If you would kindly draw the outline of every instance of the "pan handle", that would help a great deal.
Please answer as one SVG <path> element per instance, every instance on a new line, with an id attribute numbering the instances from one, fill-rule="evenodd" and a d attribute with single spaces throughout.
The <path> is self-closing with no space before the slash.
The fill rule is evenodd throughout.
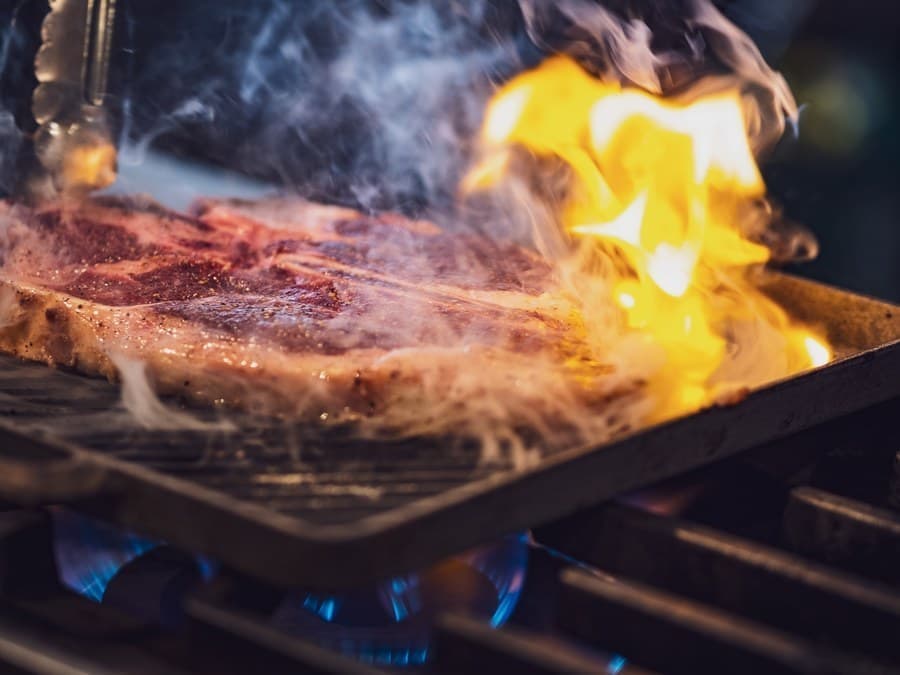
<path id="1" fill-rule="evenodd" d="M 28 435 L 4 422 L 0 422 L 0 499 L 24 506 L 30 506 L 72 502 L 99 496 L 109 489 L 109 471 L 66 443 L 54 440 L 50 442 L 43 434 Z"/>

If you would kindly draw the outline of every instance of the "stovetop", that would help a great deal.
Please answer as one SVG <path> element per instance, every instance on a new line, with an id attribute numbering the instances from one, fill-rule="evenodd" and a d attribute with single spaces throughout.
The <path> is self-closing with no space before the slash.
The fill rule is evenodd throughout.
<path id="1" fill-rule="evenodd" d="M 492 545 L 459 555 L 428 569 L 344 594 L 275 588 L 160 542 L 104 524 L 69 509 L 24 510 L 7 507 L 0 516 L 0 663 L 27 673 L 371 672 L 406 669 L 421 672 L 773 673 L 900 672 L 900 436 L 896 423 L 900 402 L 895 400 L 528 532 L 513 533 Z"/>

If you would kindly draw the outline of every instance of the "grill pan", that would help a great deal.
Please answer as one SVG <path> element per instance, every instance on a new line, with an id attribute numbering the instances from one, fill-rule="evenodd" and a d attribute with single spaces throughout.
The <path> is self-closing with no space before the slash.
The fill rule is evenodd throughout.
<path id="1" fill-rule="evenodd" d="M 430 440 L 377 445 L 341 437 L 306 437 L 303 429 L 261 424 L 259 420 L 236 417 L 238 431 L 166 432 L 140 430 L 118 406 L 118 388 L 106 382 L 0 356 L 0 498 L 22 505 L 66 504 L 188 550 L 205 553 L 238 570 L 280 586 L 339 590 L 418 568 L 501 535 L 535 526 L 633 489 L 871 406 L 900 397 L 900 307 L 774 272 L 766 275 L 763 288 L 798 318 L 825 331 L 840 357 L 828 366 L 761 388 L 735 406 L 713 408 L 635 433 L 605 446 L 575 448 L 549 455 L 528 471 L 480 464 L 477 450 L 464 444 Z"/>

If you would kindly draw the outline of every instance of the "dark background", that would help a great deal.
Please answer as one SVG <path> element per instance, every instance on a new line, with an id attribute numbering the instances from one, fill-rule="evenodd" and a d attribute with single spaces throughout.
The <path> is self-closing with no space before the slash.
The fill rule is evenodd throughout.
<path id="1" fill-rule="evenodd" d="M 315 77 L 315 69 L 274 67 L 278 63 L 326 63 L 351 37 L 340 20 L 343 5 L 349 13 L 361 0 L 314 2 L 170 0 L 121 2 L 113 83 L 119 109 L 128 99 L 128 121 L 132 134 L 153 133 L 157 142 L 296 186 L 312 196 L 353 203 L 360 192 L 347 187 L 366 180 L 377 187 L 387 165 L 399 167 L 371 204 L 412 210 L 434 196 L 416 172 L 392 161 L 372 140 L 371 111 Z M 898 71 L 900 64 L 900 5 L 886 0 L 734 0 L 718 4 L 757 41 L 768 60 L 786 76 L 803 108 L 798 139 L 787 138 L 763 166 L 772 195 L 785 206 L 786 215 L 813 228 L 821 243 L 820 258 L 797 269 L 800 273 L 858 291 L 900 301 L 900 193 L 897 188 L 900 150 Z M 30 67 L 43 0 L 0 0 L 0 193 L 11 190 L 19 140 L 2 110 L 14 112 L 18 126 L 27 129 Z M 430 50 L 475 50 L 493 43 L 503 32 L 513 36 L 509 51 L 485 67 L 491 80 L 499 81 L 541 57 L 524 36 L 514 3 L 496 0 L 484 15 L 469 19 L 466 37 L 410 32 L 410 59 Z M 296 114 L 295 98 L 300 95 L 321 101 L 322 115 Z M 262 69 L 262 86 L 248 85 L 248 56 L 251 52 Z M 393 6 L 416 4 L 373 0 L 374 11 L 389 14 Z M 302 33 L 312 37 L 301 44 L 289 37 Z M 455 153 L 452 140 L 441 150 Z M 277 17 L 260 7 L 277 8 Z M 240 71 L 241 79 L 222 74 Z"/>
<path id="2" fill-rule="evenodd" d="M 812 227 L 821 243 L 819 259 L 799 267 L 799 272 L 831 283 L 896 301 L 900 300 L 900 94 L 900 40 L 900 4 L 879 0 L 798 2 L 759 0 L 746 6 L 809 6 L 790 39 L 784 40 L 777 29 L 754 22 L 750 13 L 735 11 L 734 18 L 755 38 L 769 58 L 784 74 L 803 107 L 798 141 L 787 144 L 764 167 L 771 193 L 784 203 L 787 215 Z"/>

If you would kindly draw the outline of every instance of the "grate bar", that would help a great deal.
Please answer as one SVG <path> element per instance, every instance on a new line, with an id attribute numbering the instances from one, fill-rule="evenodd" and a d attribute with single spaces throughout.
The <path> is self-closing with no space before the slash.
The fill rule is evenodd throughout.
<path id="1" fill-rule="evenodd" d="M 555 675 L 559 673 L 583 673 L 587 675 L 653 675 L 648 671 L 634 666 L 617 657 L 613 657 L 576 646 L 562 639 L 511 628 L 496 630 L 482 622 L 464 616 L 448 615 L 439 619 L 434 640 L 436 656 L 435 667 L 441 673 L 488 672 L 514 672 L 518 675 Z"/>
<path id="2" fill-rule="evenodd" d="M 18 616 L 6 617 L 4 612 L 0 615 L 0 672 L 24 675 L 111 675 L 125 673 L 132 675 L 189 675 L 189 671 L 171 665 L 140 647 L 125 648 L 113 642 L 94 641 L 83 644 L 71 644 L 69 635 L 63 630 L 41 624 L 34 625 L 25 618 Z M 87 611 L 82 619 L 89 620 L 91 616 Z"/>
<path id="3" fill-rule="evenodd" d="M 900 516 L 896 513 L 810 487 L 802 487 L 792 490 L 784 516 L 785 539 L 794 550 L 848 570 L 900 585 Z"/>
<path id="4" fill-rule="evenodd" d="M 684 599 L 638 584 L 605 578 L 574 569 L 563 570 L 560 603 L 560 624 L 575 636 L 592 644 L 629 655 L 642 665 L 676 675 L 703 672 L 728 673 L 732 675 L 835 673 L 841 671 L 830 667 L 820 655 L 819 649 L 770 629 Z"/>
<path id="5" fill-rule="evenodd" d="M 615 505 L 587 511 L 547 528 L 537 536 L 548 545 L 611 574 L 617 574 L 679 594 L 815 640 L 826 640 L 850 649 L 900 659 L 900 595 L 888 587 L 827 568 L 793 555 L 699 525 L 647 513 L 630 507 Z"/>
<path id="6" fill-rule="evenodd" d="M 277 630 L 258 618 L 233 608 L 226 608 L 215 600 L 198 594 L 187 600 L 186 611 L 191 621 L 191 633 L 205 643 L 219 645 L 228 658 L 238 664 L 246 664 L 247 672 L 287 673 L 291 672 L 357 675 L 377 675 L 383 671 L 316 646 Z"/>

